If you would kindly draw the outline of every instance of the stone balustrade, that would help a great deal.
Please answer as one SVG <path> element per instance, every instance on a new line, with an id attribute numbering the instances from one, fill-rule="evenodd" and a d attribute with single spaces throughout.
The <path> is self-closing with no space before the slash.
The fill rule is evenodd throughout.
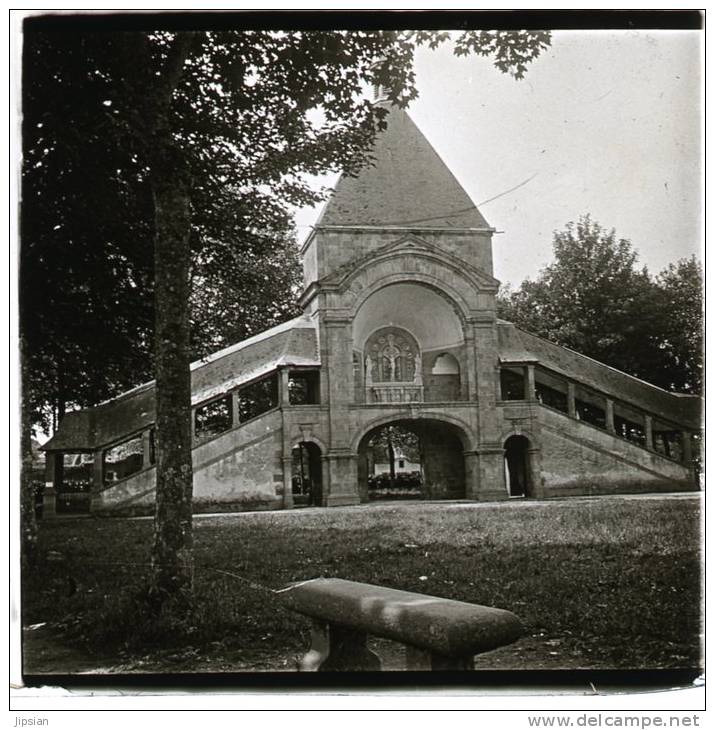
<path id="1" fill-rule="evenodd" d="M 369 403 L 399 403 L 424 402 L 424 386 L 411 383 L 394 382 L 389 383 L 372 384 L 366 387 L 366 401 Z"/>

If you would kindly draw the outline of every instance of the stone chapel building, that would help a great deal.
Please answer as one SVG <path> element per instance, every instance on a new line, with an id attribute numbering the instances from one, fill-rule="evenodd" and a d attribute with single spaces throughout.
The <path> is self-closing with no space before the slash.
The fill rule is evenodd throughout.
<path id="1" fill-rule="evenodd" d="M 373 151 L 375 162 L 356 177 L 342 177 L 301 251 L 304 270 L 303 315 L 192 364 L 194 499 L 198 509 L 287 508 L 306 502 L 327 507 L 367 501 L 371 438 L 386 425 L 400 425 L 420 438 L 423 498 L 485 500 L 644 491 L 696 489 L 691 439 L 701 428 L 701 399 L 666 391 L 524 331 L 495 316 L 495 297 L 499 284 L 492 274 L 492 228 L 404 110 L 393 109 Z M 68 413 L 45 448 L 49 468 L 44 510 L 71 511 L 149 511 L 154 500 L 154 383 L 147 383 L 97 407 Z"/>

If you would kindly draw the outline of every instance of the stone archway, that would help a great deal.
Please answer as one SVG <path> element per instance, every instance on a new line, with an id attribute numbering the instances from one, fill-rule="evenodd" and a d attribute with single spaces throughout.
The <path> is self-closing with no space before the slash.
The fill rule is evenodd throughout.
<path id="1" fill-rule="evenodd" d="M 508 437 L 504 443 L 504 454 L 505 476 L 507 488 L 510 497 L 528 497 L 533 495 L 533 486 L 529 456 L 530 452 L 530 442 L 526 436 L 514 434 Z"/>
<path id="2" fill-rule="evenodd" d="M 375 499 L 413 499 L 434 500 L 464 499 L 466 495 L 466 472 L 464 454 L 468 441 L 466 434 L 453 424 L 433 418 L 395 419 L 375 425 L 364 434 L 358 443 L 358 478 L 360 498 L 363 502 Z M 405 434 L 411 435 L 412 439 L 405 438 Z"/>
<path id="3" fill-rule="evenodd" d="M 314 441 L 300 441 L 292 448 L 291 484 L 294 506 L 323 506 L 323 485 L 321 449 Z"/>
<path id="4" fill-rule="evenodd" d="M 398 281 L 376 289 L 356 308 L 352 323 L 355 400 L 359 403 L 394 403 L 437 402 L 468 399 L 469 391 L 468 382 L 459 375 L 462 370 L 467 371 L 471 355 L 467 342 L 465 323 L 458 305 L 447 294 L 421 282 Z M 437 370 L 433 372 L 436 361 L 441 357 Z"/>

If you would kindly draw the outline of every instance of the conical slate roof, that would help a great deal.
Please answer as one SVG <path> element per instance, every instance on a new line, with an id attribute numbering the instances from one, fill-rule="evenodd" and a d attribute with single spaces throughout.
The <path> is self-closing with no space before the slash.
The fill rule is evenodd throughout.
<path id="1" fill-rule="evenodd" d="M 439 156 L 405 111 L 393 106 L 387 117 L 387 129 L 378 134 L 372 153 L 374 161 L 362 168 L 357 177 L 342 176 L 336 186 L 335 192 L 324 208 L 317 226 L 395 226 L 431 228 L 485 228 L 489 226 L 467 194 Z"/>

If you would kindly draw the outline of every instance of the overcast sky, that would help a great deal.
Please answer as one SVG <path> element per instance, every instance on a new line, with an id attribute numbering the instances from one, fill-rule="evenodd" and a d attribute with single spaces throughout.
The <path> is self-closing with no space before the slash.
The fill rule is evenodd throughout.
<path id="1" fill-rule="evenodd" d="M 498 72 L 486 58 L 455 58 L 448 49 L 420 51 L 416 64 L 419 99 L 410 106 L 409 113 L 477 205 L 489 223 L 502 232 L 494 237 L 495 276 L 503 282 L 520 283 L 551 260 L 552 232 L 585 213 L 633 243 L 645 265 L 655 272 L 683 256 L 701 255 L 702 220 L 701 199 L 702 174 L 700 32 L 690 31 L 558 31 L 553 34 L 551 49 L 532 65 L 522 82 Z M 303 210 L 298 213 L 299 238 L 305 237 L 317 211 Z M 523 186 L 488 203 L 482 203 L 528 180 Z"/>

